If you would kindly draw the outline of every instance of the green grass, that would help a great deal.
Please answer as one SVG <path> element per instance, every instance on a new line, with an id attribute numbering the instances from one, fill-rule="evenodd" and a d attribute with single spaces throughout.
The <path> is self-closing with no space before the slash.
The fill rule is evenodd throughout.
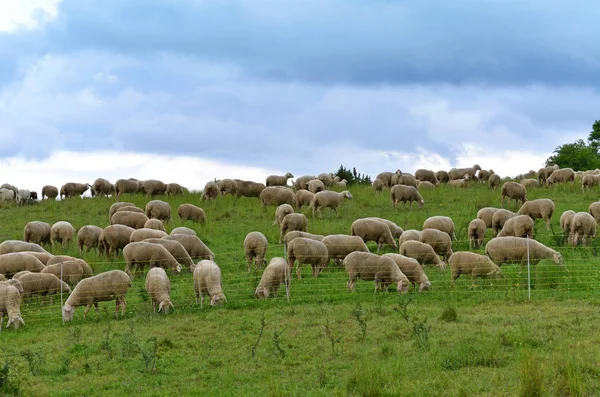
<path id="1" fill-rule="evenodd" d="M 72 323 L 62 324 L 60 298 L 43 305 L 36 299 L 23 302 L 21 309 L 26 325 L 18 329 L 3 329 L 0 356 L 0 393 L 6 395 L 201 395 L 351 395 L 355 396 L 522 395 L 597 395 L 600 391 L 600 349 L 596 329 L 600 316 L 600 265 L 597 240 L 587 248 L 566 247 L 557 221 L 564 210 L 586 211 L 590 203 L 598 199 L 595 191 L 582 193 L 577 184 L 528 191 L 529 199 L 548 197 L 556 202 L 551 231 L 545 231 L 543 221 L 536 221 L 536 239 L 562 252 L 566 267 L 556 267 L 550 260 L 541 261 L 532 272 L 531 301 L 527 291 L 527 271 L 515 265 L 503 265 L 506 280 L 479 280 L 472 290 L 470 277 L 459 278 L 454 289 L 450 288 L 450 272 L 426 267 L 432 286 L 430 291 L 400 296 L 394 293 L 373 293 L 373 282 L 357 281 L 355 294 L 346 290 L 347 277 L 343 269 L 331 265 L 315 279 L 310 276 L 310 268 L 303 268 L 303 280 L 292 279 L 289 303 L 282 289 L 278 297 L 259 301 L 252 296 L 261 272 L 247 272 L 242 246 L 246 233 L 256 230 L 265 233 L 270 243 L 267 257 L 283 256 L 283 246 L 277 244 L 279 230 L 273 225 L 274 207 L 263 209 L 257 199 L 224 197 L 210 203 L 200 202 L 197 193 L 168 199 L 175 215 L 167 230 L 183 225 L 194 228 L 214 253 L 223 273 L 223 288 L 229 302 L 221 307 L 195 305 L 191 273 L 171 275 L 173 310 L 168 316 L 154 314 L 143 286 L 143 277 L 138 276 L 128 293 L 126 317 L 114 320 L 114 302 L 100 303 L 101 315 L 92 311 L 84 320 L 82 307 L 76 310 Z M 458 238 L 453 250 L 468 250 L 466 227 L 482 206 L 500 206 L 500 192 L 490 192 L 484 185 L 462 190 L 445 186 L 422 193 L 426 202 L 422 209 L 392 209 L 388 190 L 377 197 L 370 187 L 351 188 L 354 199 L 341 204 L 339 217 L 327 209 L 322 220 L 309 218 L 309 231 L 317 234 L 348 233 L 353 219 L 373 215 L 390 219 L 406 229 L 421 229 L 424 219 L 435 214 L 453 217 Z M 108 209 L 115 200 L 86 198 L 36 204 L 22 209 L 6 203 L 0 207 L 0 239 L 22 239 L 23 226 L 34 219 L 49 222 L 68 220 L 77 228 L 87 224 L 108 225 Z M 176 207 L 185 201 L 202 206 L 209 221 L 203 226 L 177 220 Z M 122 259 L 108 260 L 92 252 L 82 255 L 96 273 L 125 266 Z M 148 199 L 142 196 L 123 196 L 123 201 L 131 201 L 143 208 Z M 51 252 L 79 256 L 75 243 L 62 252 L 58 247 Z"/>

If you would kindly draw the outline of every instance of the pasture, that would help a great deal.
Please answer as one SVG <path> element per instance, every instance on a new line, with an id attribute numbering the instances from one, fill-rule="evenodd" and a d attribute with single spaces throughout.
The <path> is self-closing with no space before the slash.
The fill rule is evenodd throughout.
<path id="1" fill-rule="evenodd" d="M 283 256 L 283 246 L 278 244 L 279 230 L 273 224 L 275 207 L 263 208 L 258 199 L 225 197 L 202 203 L 197 192 L 163 199 L 170 203 L 174 215 L 166 230 L 187 225 L 212 249 L 223 272 L 223 289 L 229 302 L 219 307 L 195 304 L 191 272 L 170 275 L 175 310 L 167 315 L 153 313 L 141 276 L 137 276 L 127 295 L 127 311 L 124 318 L 113 318 L 114 302 L 100 303 L 101 315 L 92 310 L 84 320 L 82 307 L 77 309 L 72 322 L 62 323 L 60 296 L 51 304 L 43 304 L 36 298 L 22 302 L 21 311 L 26 326 L 1 330 L 0 387 L 4 395 L 69 396 L 92 395 L 206 395 L 339 396 L 541 395 L 594 395 L 600 394 L 600 351 L 597 329 L 600 319 L 600 262 L 595 239 L 586 247 L 569 248 L 559 228 L 559 217 L 564 210 L 587 211 L 589 204 L 598 200 L 597 190 L 582 193 L 578 183 L 528 190 L 528 199 L 551 198 L 556 204 L 551 231 L 544 230 L 543 220 L 536 221 L 536 239 L 562 253 L 566 265 L 562 268 L 545 259 L 531 271 L 531 300 L 527 288 L 527 269 L 514 265 L 502 265 L 505 279 L 481 280 L 471 289 L 471 278 L 463 276 L 450 288 L 450 270 L 441 271 L 431 266 L 425 268 L 433 287 L 429 291 L 398 295 L 391 287 L 389 293 L 374 293 L 374 282 L 358 280 L 354 294 L 346 290 L 346 271 L 331 264 L 315 279 L 305 267 L 302 280 L 292 279 L 289 302 L 282 287 L 278 297 L 258 301 L 253 294 L 262 271 L 248 273 L 242 245 L 246 233 L 259 230 L 269 238 L 268 257 Z M 493 192 L 483 184 L 460 189 L 444 185 L 422 193 L 425 203 L 422 209 L 392 208 L 388 189 L 378 196 L 370 186 L 350 186 L 354 199 L 342 201 L 338 218 L 331 210 L 323 210 L 323 219 L 313 218 L 305 207 L 309 232 L 318 234 L 349 233 L 351 223 L 359 217 L 374 216 L 390 219 L 405 229 L 421 229 L 424 220 L 431 215 L 450 215 L 457 228 L 453 251 L 469 250 L 466 227 L 482 206 L 500 206 L 500 188 Z M 19 208 L 11 202 L 0 207 L 0 240 L 23 238 L 23 227 L 28 221 L 70 221 L 77 229 L 88 224 L 108 226 L 108 208 L 116 201 L 110 198 L 78 198 L 61 201 L 45 201 Z M 208 221 L 202 226 L 178 220 L 176 208 L 185 201 L 203 207 Z M 109 261 L 93 251 L 82 256 L 97 273 L 112 269 L 124 269 L 123 257 Z M 151 199 L 140 194 L 120 197 L 142 208 Z M 57 247 L 50 252 L 80 256 L 75 243 L 64 251 Z M 517 211 L 514 202 L 504 207 Z M 375 242 L 367 243 L 375 253 Z M 393 252 L 386 246 L 381 252 Z M 489 229 L 485 241 L 492 237 Z"/>

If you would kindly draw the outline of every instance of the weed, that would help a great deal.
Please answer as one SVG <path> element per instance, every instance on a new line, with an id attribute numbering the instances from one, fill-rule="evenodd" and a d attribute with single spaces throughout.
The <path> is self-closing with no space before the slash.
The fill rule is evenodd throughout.
<path id="1" fill-rule="evenodd" d="M 329 340 L 331 344 L 332 355 L 333 357 L 336 353 L 336 344 L 340 343 L 342 337 L 335 338 L 332 334 L 329 325 L 329 319 L 328 321 L 327 319 L 326 324 L 324 327 L 324 333 L 325 335 Z"/>
<path id="2" fill-rule="evenodd" d="M 0 368 L 0 390 L 6 395 L 20 395 L 20 388 L 18 384 L 14 382 L 11 376 L 11 370 L 14 366 L 13 361 L 6 357 L 4 364 Z"/>
<path id="3" fill-rule="evenodd" d="M 266 328 L 266 323 L 264 313 L 261 318 L 261 326 L 259 330 L 259 334 L 257 339 L 251 350 L 252 356 L 253 358 L 255 355 L 255 351 L 262 337 L 264 330 L 265 326 Z"/>
<path id="4" fill-rule="evenodd" d="M 32 375 L 36 375 L 39 373 L 40 367 L 44 364 L 45 360 L 45 356 L 39 351 L 34 351 L 28 348 L 21 353 L 25 360 L 27 361 L 29 369 Z"/>
<path id="5" fill-rule="evenodd" d="M 396 310 L 408 324 L 410 317 L 408 313 L 408 306 L 412 301 L 412 297 L 402 297 L 399 299 L 399 303 L 397 308 L 394 308 L 395 312 Z"/>
<path id="6" fill-rule="evenodd" d="M 141 344 L 136 344 L 144 365 L 144 371 L 147 373 L 153 374 L 157 372 L 157 366 L 159 357 L 158 352 L 158 345 L 156 337 L 152 337 L 147 340 L 148 345 L 146 349 Z"/>
<path id="7" fill-rule="evenodd" d="M 103 339 L 100 344 L 100 349 L 106 351 L 106 352 L 110 359 L 112 359 L 113 355 L 113 351 L 112 350 L 110 334 L 111 332 L 111 321 L 107 318 L 105 322 L 106 326 L 103 331 L 104 338 Z"/>
<path id="8" fill-rule="evenodd" d="M 447 307 L 442 313 L 440 317 L 440 321 L 449 322 L 456 322 L 457 320 L 457 312 L 455 308 L 451 307 Z"/>
<path id="9" fill-rule="evenodd" d="M 520 374 L 521 381 L 519 395 L 523 397 L 535 397 L 544 395 L 543 388 L 543 374 L 541 370 L 542 362 L 530 353 L 528 353 L 521 365 Z"/>
<path id="10" fill-rule="evenodd" d="M 359 326 L 359 333 L 357 333 L 357 339 L 361 342 L 365 341 L 367 333 L 367 323 L 364 317 L 364 312 L 360 303 L 353 309 L 352 313 L 355 319 Z"/>
<path id="11" fill-rule="evenodd" d="M 413 320 L 412 331 L 411 335 L 415 340 L 417 347 L 422 350 L 429 350 L 429 334 L 431 327 L 426 324 L 427 320 L 426 316 L 422 321 L 417 320 Z"/>
<path id="12" fill-rule="evenodd" d="M 287 328 L 284 328 L 281 332 L 274 331 L 273 336 L 273 343 L 279 355 L 284 356 L 285 352 L 281 346 L 281 342 L 280 338 Z"/>

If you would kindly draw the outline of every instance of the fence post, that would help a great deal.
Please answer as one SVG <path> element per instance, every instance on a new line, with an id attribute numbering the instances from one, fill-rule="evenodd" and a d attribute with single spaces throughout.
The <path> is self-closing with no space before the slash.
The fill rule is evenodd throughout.
<path id="1" fill-rule="evenodd" d="M 527 242 L 527 264 L 528 284 L 528 298 L 530 301 L 531 297 L 531 287 L 530 268 L 530 259 L 529 242 L 529 238 L 530 237 L 526 236 Z"/>
<path id="2" fill-rule="evenodd" d="M 63 299 L 63 282 L 62 284 L 63 278 L 63 263 L 61 260 L 60 265 L 61 263 L 60 270 L 60 281 L 61 281 L 60 285 L 61 303 L 61 317 L 63 320 L 63 325 L 64 323 L 64 316 L 63 318 L 62 311 L 64 306 Z"/>
<path id="3" fill-rule="evenodd" d="M 286 245 L 284 241 L 283 248 L 283 257 L 285 262 L 284 273 L 284 277 L 286 289 L 286 296 L 289 303 L 290 299 L 290 294 L 291 274 L 291 268 L 290 271 L 290 280 L 288 280 L 288 269 L 287 254 Z"/>

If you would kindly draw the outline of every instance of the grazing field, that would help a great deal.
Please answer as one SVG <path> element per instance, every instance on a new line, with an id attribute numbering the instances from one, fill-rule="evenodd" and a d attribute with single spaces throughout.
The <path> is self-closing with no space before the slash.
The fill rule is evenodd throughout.
<path id="1" fill-rule="evenodd" d="M 374 292 L 374 282 L 358 281 L 355 294 L 346 291 L 347 273 L 331 264 L 315 280 L 304 267 L 302 280 L 292 279 L 289 302 L 283 288 L 278 297 L 258 301 L 253 295 L 261 271 L 248 273 L 241 242 L 249 231 L 262 231 L 269 239 L 268 257 L 283 256 L 283 246 L 278 244 L 278 228 L 273 225 L 275 207 L 263 208 L 258 199 L 221 197 L 213 202 L 200 202 L 198 193 L 162 199 L 170 202 L 174 217 L 166 229 L 184 225 L 193 228 L 215 254 L 223 273 L 223 288 L 229 302 L 219 307 L 195 304 L 191 273 L 185 268 L 180 275 L 170 275 L 175 310 L 167 315 L 153 313 L 141 276 L 137 276 L 128 294 L 125 318 L 113 318 L 114 302 L 100 303 L 100 316 L 92 310 L 84 320 L 82 307 L 77 309 L 72 322 L 62 324 L 60 297 L 45 305 L 35 298 L 24 302 L 20 308 L 26 325 L 1 331 L 0 386 L 3 395 L 201 395 L 355 395 L 359 396 L 520 395 L 598 395 L 600 391 L 600 337 L 596 329 L 600 321 L 600 264 L 597 240 L 585 248 L 568 248 L 559 228 L 559 217 L 564 210 L 587 211 L 589 204 L 598 200 L 597 191 L 581 192 L 580 184 L 528 190 L 528 199 L 552 198 L 556 205 L 551 231 L 544 230 L 544 221 L 536 221 L 536 239 L 562 253 L 566 264 L 562 268 L 545 259 L 531 270 L 531 300 L 527 295 L 528 270 L 515 265 L 502 265 L 506 279 L 481 280 L 471 289 L 471 278 L 462 276 L 451 289 L 449 269 L 425 268 L 433 287 L 429 291 L 404 294 Z M 353 219 L 368 216 L 386 217 L 405 229 L 421 229 L 423 221 L 431 215 L 451 216 L 457 228 L 453 251 L 469 250 L 466 227 L 482 206 L 500 206 L 500 193 L 480 184 L 465 189 L 443 186 L 422 193 L 426 203 L 422 209 L 393 209 L 388 190 L 377 196 L 370 186 L 349 187 L 355 199 L 342 202 L 338 215 L 325 209 L 322 220 L 309 215 L 309 232 L 321 234 L 349 233 Z M 114 199 L 86 198 L 44 202 L 24 207 L 4 204 L 0 210 L 0 240 L 22 239 L 26 222 L 69 220 L 77 229 L 88 224 L 108 226 L 108 210 Z M 203 207 L 209 220 L 203 226 L 179 222 L 175 209 L 184 201 Z M 96 272 L 124 268 L 122 257 L 111 261 L 92 252 L 82 255 Z M 121 197 L 143 208 L 149 199 L 143 195 Z M 63 252 L 57 247 L 51 252 L 79 256 L 75 243 Z M 515 211 L 514 203 L 504 207 Z M 372 253 L 376 244 L 369 242 Z"/>

